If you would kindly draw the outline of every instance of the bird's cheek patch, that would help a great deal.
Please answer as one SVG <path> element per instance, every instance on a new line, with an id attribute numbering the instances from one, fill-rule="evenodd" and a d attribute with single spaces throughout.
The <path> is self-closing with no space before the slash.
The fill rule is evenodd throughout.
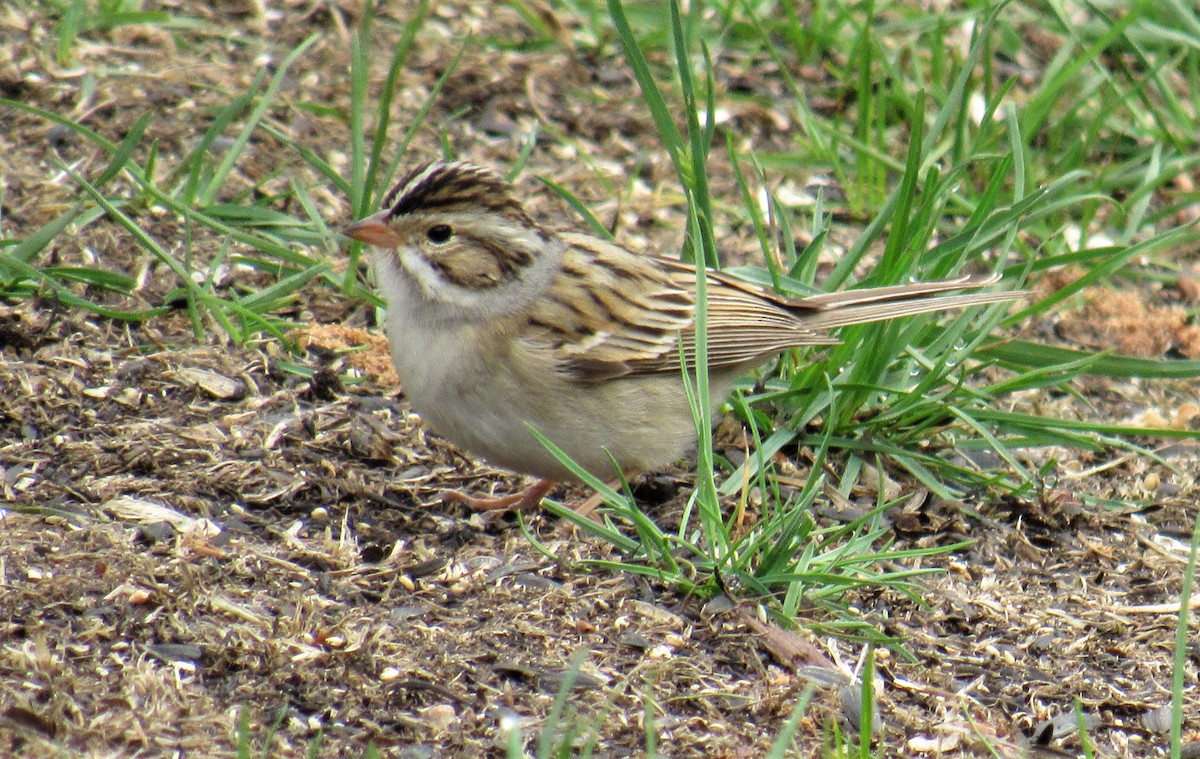
<path id="1" fill-rule="evenodd" d="M 517 279 L 528 260 L 500 247 L 478 239 L 463 240 L 463 246 L 446 251 L 435 259 L 434 266 L 448 282 L 462 288 L 479 290 L 492 288 Z"/>

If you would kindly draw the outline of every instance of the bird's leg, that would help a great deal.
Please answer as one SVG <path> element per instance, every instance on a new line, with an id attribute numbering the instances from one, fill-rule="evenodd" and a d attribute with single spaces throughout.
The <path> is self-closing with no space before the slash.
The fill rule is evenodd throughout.
<path id="1" fill-rule="evenodd" d="M 598 507 L 604 504 L 604 497 L 598 492 L 593 494 L 585 500 L 578 506 L 574 508 L 574 511 L 581 516 L 586 516 L 597 522 L 602 520 L 594 513 Z M 615 487 L 619 487 L 620 483 L 609 483 Z"/>
<path id="2" fill-rule="evenodd" d="M 541 479 L 523 491 L 518 493 L 507 496 L 491 498 L 474 497 L 457 491 L 446 491 L 441 494 L 442 503 L 462 503 L 469 509 L 476 511 L 523 511 L 530 510 L 538 506 L 543 498 L 557 483 L 552 480 Z"/>

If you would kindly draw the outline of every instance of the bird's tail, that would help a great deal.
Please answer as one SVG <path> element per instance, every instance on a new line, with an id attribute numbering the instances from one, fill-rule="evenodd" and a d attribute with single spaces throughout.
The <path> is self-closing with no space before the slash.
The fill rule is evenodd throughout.
<path id="1" fill-rule="evenodd" d="M 977 288 L 995 284 L 1000 278 L 998 274 L 984 277 L 968 276 L 900 285 L 836 292 L 797 299 L 786 304 L 802 318 L 805 327 L 820 330 L 884 320 L 906 316 L 1008 301 L 1024 295 L 1025 291 L 1014 290 L 999 292 L 937 295 L 946 291 Z"/>

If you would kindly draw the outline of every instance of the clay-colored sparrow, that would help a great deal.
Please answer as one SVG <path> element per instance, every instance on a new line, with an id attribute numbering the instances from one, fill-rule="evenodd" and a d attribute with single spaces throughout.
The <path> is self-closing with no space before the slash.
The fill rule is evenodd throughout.
<path id="1" fill-rule="evenodd" d="M 348 226 L 346 235 L 381 248 L 374 265 L 387 306 L 386 329 L 396 370 L 413 407 L 441 436 L 494 464 L 543 479 L 523 493 L 502 499 L 467 499 L 476 509 L 535 506 L 557 480 L 574 478 L 529 432 L 530 424 L 591 473 L 606 480 L 614 475 L 609 453 L 627 475 L 660 469 L 684 455 L 695 445 L 695 429 L 679 366 L 679 342 L 692 359 L 695 268 L 679 261 L 640 255 L 590 235 L 549 230 L 530 218 L 508 184 L 492 171 L 465 162 L 435 162 L 415 168 L 389 192 L 379 213 Z M 709 380 L 714 409 L 728 395 L 736 378 L 773 355 L 797 346 L 837 344 L 824 330 L 841 326 L 1011 299 L 1015 292 L 930 296 L 947 291 L 993 284 L 997 279 L 968 277 L 789 299 L 713 270 L 707 272 Z"/>

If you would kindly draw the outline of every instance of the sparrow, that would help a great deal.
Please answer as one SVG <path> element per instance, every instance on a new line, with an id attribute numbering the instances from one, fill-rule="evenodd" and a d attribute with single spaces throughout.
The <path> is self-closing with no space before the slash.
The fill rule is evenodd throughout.
<path id="1" fill-rule="evenodd" d="M 441 437 L 495 465 L 540 479 L 524 492 L 496 499 L 452 495 L 476 509 L 521 509 L 536 506 L 557 482 L 577 479 L 530 431 L 535 428 L 586 471 L 605 481 L 614 477 L 614 462 L 626 476 L 659 470 L 686 455 L 696 444 L 696 429 L 684 385 L 680 355 L 694 371 L 696 267 L 674 259 L 640 254 L 589 234 L 551 229 L 530 217 L 512 186 L 492 170 L 462 161 L 437 161 L 414 167 L 386 196 L 380 211 L 348 226 L 345 235 L 375 247 L 374 270 L 386 307 L 385 330 L 396 371 L 412 407 Z M 826 331 L 843 326 L 1009 300 L 1022 294 L 1015 291 L 945 295 L 949 291 L 993 285 L 999 276 L 956 278 L 789 298 L 713 269 L 706 270 L 708 378 L 713 411 L 725 400 L 739 376 L 789 348 L 838 344 Z"/>

